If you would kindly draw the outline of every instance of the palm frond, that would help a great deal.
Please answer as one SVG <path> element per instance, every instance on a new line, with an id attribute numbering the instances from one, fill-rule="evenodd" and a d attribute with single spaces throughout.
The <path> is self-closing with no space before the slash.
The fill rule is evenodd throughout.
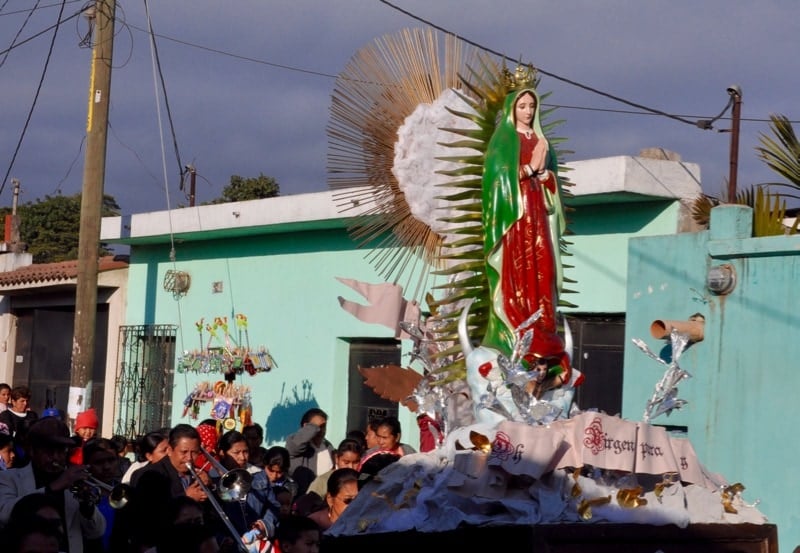
<path id="1" fill-rule="evenodd" d="M 782 115 L 774 114 L 770 116 L 771 121 L 770 125 L 774 138 L 762 133 L 760 137 L 761 146 L 756 147 L 757 157 L 766 163 L 768 167 L 789 181 L 794 188 L 800 189 L 800 143 L 788 118 Z"/>
<path id="2" fill-rule="evenodd" d="M 695 223 L 700 227 L 705 229 L 709 228 L 711 209 L 720 203 L 719 201 L 711 197 L 704 194 L 701 194 L 692 201 L 691 208 L 691 215 Z"/>

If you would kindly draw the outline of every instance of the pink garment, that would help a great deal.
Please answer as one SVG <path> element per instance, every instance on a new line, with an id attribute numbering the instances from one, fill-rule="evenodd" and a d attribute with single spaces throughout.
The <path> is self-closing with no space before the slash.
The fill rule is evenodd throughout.
<path id="1" fill-rule="evenodd" d="M 418 324 L 421 312 L 417 302 L 404 299 L 402 295 L 403 291 L 402 287 L 396 284 L 388 283 L 372 284 L 351 279 L 335 277 L 341 282 L 357 292 L 367 300 L 368 305 L 362 305 L 339 296 L 338 300 L 342 308 L 363 322 L 383 325 L 394 331 L 397 338 L 406 339 L 412 338 L 399 328 L 400 321 Z"/>

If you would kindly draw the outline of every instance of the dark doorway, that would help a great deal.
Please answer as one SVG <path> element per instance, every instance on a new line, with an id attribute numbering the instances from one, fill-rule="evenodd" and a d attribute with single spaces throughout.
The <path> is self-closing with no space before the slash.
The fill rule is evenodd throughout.
<path id="1" fill-rule="evenodd" d="M 369 420 L 389 416 L 398 416 L 399 408 L 398 403 L 390 401 L 379 396 L 369 387 L 365 385 L 363 376 L 358 371 L 358 367 L 369 367 L 392 364 L 399 365 L 401 358 L 401 348 L 398 340 L 365 340 L 352 340 L 350 344 L 348 392 L 349 405 L 348 403 L 347 430 L 364 430 Z"/>
<path id="2" fill-rule="evenodd" d="M 567 317 L 574 339 L 573 366 L 585 375 L 585 383 L 577 389 L 576 401 L 580 409 L 596 408 L 610 415 L 620 414 L 622 406 L 622 398 L 625 321 L 623 315 L 617 316 L 585 316 Z"/>
<path id="3" fill-rule="evenodd" d="M 17 323 L 16 355 L 13 382 L 15 386 L 23 385 L 29 387 L 32 393 L 30 408 L 39 414 L 48 406 L 52 406 L 66 413 L 69 393 L 75 308 L 67 305 L 57 307 L 16 309 Z M 102 421 L 106 363 L 108 318 L 108 304 L 98 304 L 97 309 L 91 397 L 91 406 L 96 409 L 98 417 Z"/>

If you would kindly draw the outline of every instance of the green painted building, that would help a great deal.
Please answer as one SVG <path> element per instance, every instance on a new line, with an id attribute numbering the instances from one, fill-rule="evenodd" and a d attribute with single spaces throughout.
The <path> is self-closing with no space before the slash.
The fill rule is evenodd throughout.
<path id="1" fill-rule="evenodd" d="M 631 345 L 632 338 L 642 339 L 665 360 L 671 360 L 670 342 L 653 338 L 649 329 L 654 320 L 685 321 L 699 312 L 705 319 L 703 340 L 692 343 L 681 356 L 678 364 L 692 376 L 679 384 L 679 398 L 689 402 L 682 408 L 652 421 L 656 424 L 674 425 L 685 431 L 706 468 L 745 486 L 744 499 L 751 503 L 759 501 L 758 507 L 778 528 L 781 551 L 790 551 L 800 543 L 800 519 L 794 502 L 800 489 L 795 472 L 800 404 L 793 399 L 793 384 L 798 381 L 795 364 L 800 357 L 800 344 L 795 335 L 800 324 L 797 306 L 797 276 L 800 272 L 800 235 L 753 238 L 751 209 L 742 206 L 721 206 L 712 210 L 710 230 L 696 233 L 633 238 L 630 242 L 628 257 L 623 404 L 623 416 L 639 420 L 665 368 Z M 730 283 L 723 280 L 726 275 L 732 275 Z"/>
<path id="2" fill-rule="evenodd" d="M 334 193 L 327 192 L 197 207 L 103 219 L 102 241 L 131 246 L 125 324 L 120 330 L 116 383 L 118 403 L 112 431 L 129 434 L 168 424 L 199 421 L 211 414 L 212 401 L 196 402 L 197 420 L 184 415 L 184 402 L 200 382 L 213 384 L 223 378 L 219 373 L 181 371 L 187 352 L 248 342 L 252 351 L 265 347 L 278 364 L 271 371 L 237 376 L 234 384 L 252 389 L 252 420 L 265 426 L 267 443 L 280 443 L 298 426 L 301 413 L 311 406 L 319 406 L 330 414 L 328 437 L 336 444 L 350 429 L 361 428 L 370 414 L 398 411 L 405 430 L 403 440 L 415 445 L 419 442 L 414 416 L 405 409 L 375 396 L 364 385 L 357 368 L 385 363 L 408 364 L 409 341 L 398 341 L 395 332 L 385 326 L 363 323 L 340 308 L 338 296 L 364 304 L 363 298 L 336 279 L 342 277 L 368 283 L 384 282 L 367 259 L 371 251 L 359 249 L 346 231 L 352 211 L 342 214 Z M 605 404 L 616 413 L 621 409 L 628 238 L 634 236 L 672 234 L 686 229 L 686 202 L 700 191 L 697 165 L 638 157 L 617 157 L 573 163 L 570 169 L 575 210 L 571 212 L 573 277 L 579 281 L 570 300 L 580 306 L 568 313 L 576 334 L 576 365 L 590 377 L 578 400 L 589 405 Z M 216 317 L 228 317 L 229 340 L 218 327 L 215 339 L 206 328 Z M 247 333 L 234 324 L 237 313 L 247 317 Z"/>
<path id="3" fill-rule="evenodd" d="M 579 306 L 567 312 L 575 337 L 574 365 L 588 376 L 577 397 L 581 408 L 595 407 L 639 421 L 664 368 L 633 345 L 632 338 L 642 339 L 665 360 L 670 360 L 669 342 L 649 334 L 653 321 L 685 321 L 697 313 L 705 318 L 704 339 L 688 346 L 679 364 L 693 376 L 679 384 L 679 397 L 688 402 L 683 408 L 651 421 L 687 434 L 706 468 L 746 487 L 744 500 L 755 503 L 779 529 L 781 549 L 789 550 L 800 542 L 800 523 L 791 503 L 798 486 L 792 475 L 798 404 L 779 389 L 794 382 L 793 360 L 800 358 L 800 345 L 792 336 L 798 322 L 794 289 L 800 261 L 800 237 L 751 238 L 750 211 L 742 207 L 714 208 L 710 230 L 697 230 L 688 215 L 688 204 L 699 191 L 699 173 L 693 164 L 634 157 L 617 157 L 574 163 L 568 177 L 575 184 L 570 217 L 570 276 L 578 281 L 568 299 Z M 199 382 L 218 382 L 222 375 L 179 371 L 182 352 L 200 349 L 209 342 L 209 332 L 198 333 L 196 322 L 227 316 L 234 340 L 243 341 L 233 322 L 238 312 L 247 316 L 247 338 L 252 349 L 265 345 L 278 364 L 268 372 L 239 375 L 235 382 L 252 388 L 253 420 L 265 426 L 267 443 L 282 443 L 306 408 L 318 405 L 330 414 L 328 438 L 337 443 L 348 430 L 361 427 L 369 415 L 397 411 L 404 426 L 404 442 L 419 444 L 414 416 L 405 409 L 371 394 L 356 367 L 394 362 L 405 366 L 410 345 L 387 327 L 362 322 L 340 308 L 338 297 L 364 304 L 364 298 L 337 280 L 337 276 L 369 283 L 383 282 L 368 260 L 371 251 L 359 249 L 346 231 L 352 212 L 342 213 L 333 193 L 326 192 L 103 219 L 103 241 L 131 245 L 125 323 L 120 332 L 116 382 L 127 367 L 160 364 L 171 377 L 150 395 L 162 402 L 160 415 L 165 423 L 198 422 L 184 415 L 184 401 Z M 709 289 L 709 270 L 732 267 L 735 283 L 727 294 Z M 153 407 L 130 409 L 118 387 L 114 425 L 134 413 L 142 421 Z M 175 274 L 188 274 L 188 289 L 175 293 Z M 212 402 L 201 404 L 198 421 L 210 414 Z M 149 331 L 163 347 L 149 351 Z"/>

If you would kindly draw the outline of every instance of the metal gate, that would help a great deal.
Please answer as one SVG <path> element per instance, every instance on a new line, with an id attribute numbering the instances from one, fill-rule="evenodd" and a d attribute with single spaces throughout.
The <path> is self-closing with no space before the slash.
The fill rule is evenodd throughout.
<path id="1" fill-rule="evenodd" d="M 115 389 L 114 433 L 133 439 L 146 433 L 171 426 L 171 413 L 177 325 L 135 325 L 120 327 L 119 348 Z"/>

